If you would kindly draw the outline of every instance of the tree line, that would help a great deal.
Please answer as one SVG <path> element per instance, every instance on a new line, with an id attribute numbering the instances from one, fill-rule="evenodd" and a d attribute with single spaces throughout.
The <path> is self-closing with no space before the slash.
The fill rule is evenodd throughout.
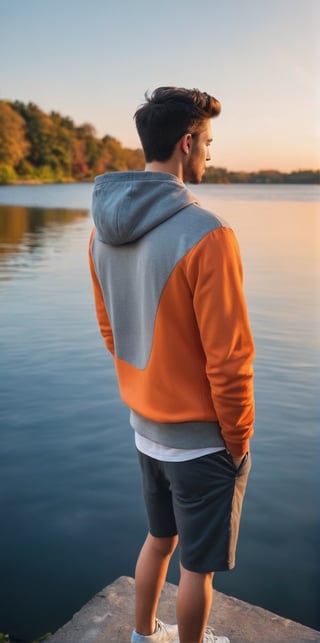
<path id="1" fill-rule="evenodd" d="M 0 101 L 0 184 L 12 183 L 22 181 L 56 182 L 69 181 L 90 181 L 97 175 L 106 172 L 125 170 L 143 170 L 145 162 L 142 150 L 125 148 L 117 139 L 107 134 L 101 138 L 97 137 L 94 127 L 88 123 L 77 126 L 71 118 L 52 111 L 48 115 L 32 102 L 26 103 L 19 101 Z M 224 168 L 208 166 L 203 181 L 209 183 L 320 183 L 320 171 L 304 170 L 288 173 L 270 170 L 249 173 L 243 172 L 231 172 Z"/>
<path id="2" fill-rule="evenodd" d="M 0 101 L 0 183 L 8 183 L 20 180 L 57 181 L 57 182 L 70 180 L 79 181 L 92 180 L 96 175 L 109 171 L 144 169 L 144 157 L 141 149 L 127 149 L 114 137 L 106 135 L 99 140 L 93 126 L 88 123 L 77 126 L 71 118 L 53 111 L 49 114 L 44 113 L 38 106 L 31 102 L 27 104 L 19 101 Z"/>
<path id="3" fill-rule="evenodd" d="M 213 167 L 208 167 L 203 178 L 203 182 L 208 183 L 228 184 L 231 183 L 272 184 L 320 184 L 320 170 L 297 170 L 289 173 L 281 172 L 277 170 L 262 170 L 255 172 L 237 172 L 229 171 L 225 168 Z"/>

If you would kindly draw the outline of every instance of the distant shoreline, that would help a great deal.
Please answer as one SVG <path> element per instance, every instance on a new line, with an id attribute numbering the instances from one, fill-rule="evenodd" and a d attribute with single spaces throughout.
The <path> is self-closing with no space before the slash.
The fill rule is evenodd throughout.
<path id="1" fill-rule="evenodd" d="M 288 186 L 293 185 L 320 185 L 320 172 L 318 177 L 301 180 L 284 180 L 260 179 L 252 180 L 249 179 L 245 180 L 215 180 L 205 176 L 203 179 L 202 184 L 207 185 L 265 185 L 263 186 L 272 185 L 284 185 Z M 23 179 L 2 183 L 0 181 L 0 187 L 9 186 L 20 186 L 27 185 L 27 186 L 38 185 L 80 184 L 93 183 L 94 181 L 94 176 L 93 178 L 83 179 L 82 180 L 70 178 L 70 179 L 55 180 Z"/>
<path id="2" fill-rule="evenodd" d="M 289 173 L 281 172 L 278 170 L 262 170 L 250 172 L 232 171 L 222 168 L 208 167 L 203 178 L 204 183 L 240 184 L 264 184 L 281 185 L 300 184 L 300 185 L 313 184 L 320 185 L 320 170 L 299 169 Z"/>

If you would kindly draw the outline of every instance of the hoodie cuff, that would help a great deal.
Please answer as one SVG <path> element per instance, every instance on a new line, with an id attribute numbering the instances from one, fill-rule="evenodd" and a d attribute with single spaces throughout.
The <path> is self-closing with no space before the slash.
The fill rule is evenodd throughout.
<path id="1" fill-rule="evenodd" d="M 225 441 L 227 450 L 229 451 L 232 457 L 237 458 L 243 458 L 248 451 L 249 453 L 250 441 L 249 439 L 239 443 L 234 443 L 227 441 Z"/>

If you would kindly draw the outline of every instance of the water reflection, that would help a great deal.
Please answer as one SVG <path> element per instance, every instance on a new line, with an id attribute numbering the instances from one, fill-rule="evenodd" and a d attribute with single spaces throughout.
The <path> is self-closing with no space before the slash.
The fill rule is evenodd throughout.
<path id="1" fill-rule="evenodd" d="M 90 202 L 91 185 L 62 185 L 54 186 L 15 186 L 5 191 L 9 202 L 29 203 L 29 207 L 0 207 L 0 251 L 1 381 L 0 431 L 1 451 L 0 482 L 0 568 L 5 581 L 0 586 L 0 629 L 22 640 L 31 640 L 62 625 L 95 593 L 121 575 L 133 575 L 135 562 L 146 528 L 138 465 L 128 424 L 128 412 L 119 399 L 112 360 L 106 352 L 97 328 L 87 258 L 88 239 L 92 223 L 86 211 L 77 207 Z M 317 590 L 319 583 L 318 544 L 319 525 L 317 464 L 319 415 L 319 318 L 317 305 L 319 288 L 319 216 L 316 203 L 306 203 L 299 190 L 293 190 L 290 202 L 286 190 L 262 188 L 269 200 L 260 198 L 258 187 L 232 190 L 234 186 L 195 186 L 202 204 L 230 222 L 239 239 L 245 270 L 245 285 L 257 351 L 255 374 L 257 422 L 253 450 L 253 467 L 242 519 L 237 568 L 230 574 L 216 576 L 217 589 L 319 629 Z M 179 565 L 177 560 L 169 571 L 169 582 L 178 582 Z M 237 202 L 230 197 L 242 193 Z"/>
<path id="2" fill-rule="evenodd" d="M 51 241 L 60 239 L 64 232 L 65 227 L 82 220 L 88 217 L 88 211 L 79 209 L 75 210 L 55 208 L 26 207 L 18 206 L 5 206 L 0 206 L 0 281 L 10 278 L 10 272 L 19 266 L 21 266 L 21 260 L 26 268 L 34 256 L 42 252 L 50 239 L 51 251 L 55 249 Z"/>

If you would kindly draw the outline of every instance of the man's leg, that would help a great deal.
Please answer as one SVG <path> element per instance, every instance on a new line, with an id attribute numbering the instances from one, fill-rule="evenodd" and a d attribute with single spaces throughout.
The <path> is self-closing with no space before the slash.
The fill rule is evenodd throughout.
<path id="1" fill-rule="evenodd" d="M 178 537 L 176 536 L 165 538 L 156 538 L 148 534 L 137 561 L 135 576 L 136 606 L 136 631 L 141 634 L 146 635 L 153 633 L 155 626 L 155 619 L 161 591 L 165 580 L 170 559 L 175 549 L 178 542 Z"/>
<path id="2" fill-rule="evenodd" d="M 179 632 L 179 639 L 180 643 L 201 643 L 203 639 L 204 634 L 212 604 L 213 588 L 212 590 L 213 573 L 200 573 L 188 571 L 181 566 L 181 575 L 177 597 L 177 617 Z"/>

